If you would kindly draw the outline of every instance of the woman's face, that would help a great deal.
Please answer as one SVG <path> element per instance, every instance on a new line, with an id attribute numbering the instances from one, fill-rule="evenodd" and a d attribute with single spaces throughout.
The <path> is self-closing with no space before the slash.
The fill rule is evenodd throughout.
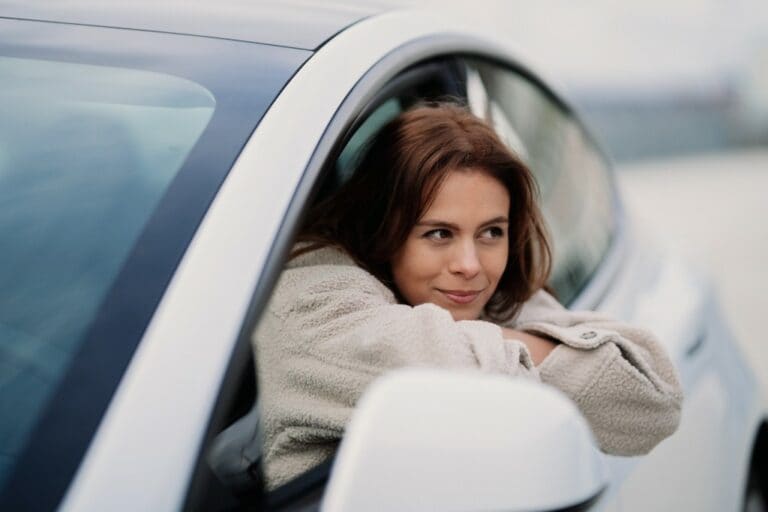
<path id="1" fill-rule="evenodd" d="M 429 302 L 447 309 L 455 320 L 477 319 L 493 294 L 506 267 L 508 256 L 508 214 L 510 207 L 509 194 L 502 183 L 481 170 L 475 169 L 463 169 L 450 172 L 437 191 L 433 202 L 410 233 L 405 243 L 392 260 L 391 268 L 395 284 L 405 300 L 413 306 Z"/>

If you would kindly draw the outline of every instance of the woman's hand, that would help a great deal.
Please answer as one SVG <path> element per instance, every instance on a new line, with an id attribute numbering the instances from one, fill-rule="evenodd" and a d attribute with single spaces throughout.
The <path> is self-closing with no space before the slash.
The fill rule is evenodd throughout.
<path id="1" fill-rule="evenodd" d="M 504 339 L 513 339 L 521 342 L 527 346 L 534 363 L 537 367 L 557 345 L 557 342 L 552 339 L 505 327 L 502 327 L 503 335 Z"/>

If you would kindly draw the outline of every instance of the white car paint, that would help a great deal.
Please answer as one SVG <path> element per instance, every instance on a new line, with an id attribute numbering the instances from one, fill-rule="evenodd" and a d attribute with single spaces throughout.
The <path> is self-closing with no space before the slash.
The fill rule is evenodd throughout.
<path id="1" fill-rule="evenodd" d="M 338 453 L 322 505 L 324 512 L 347 512 L 379 510 L 417 511 L 426 510 L 455 511 L 478 510 L 556 510 L 584 502 L 599 494 L 606 487 L 607 473 L 591 430 L 573 402 L 558 390 L 530 380 L 467 372 L 412 368 L 391 372 L 374 382 L 356 406 Z"/>

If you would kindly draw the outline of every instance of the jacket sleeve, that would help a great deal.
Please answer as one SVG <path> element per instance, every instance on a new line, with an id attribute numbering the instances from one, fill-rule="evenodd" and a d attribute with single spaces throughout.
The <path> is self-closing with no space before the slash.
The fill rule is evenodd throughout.
<path id="1" fill-rule="evenodd" d="M 425 366 L 449 368 L 470 368 L 513 376 L 522 375 L 536 376 L 536 372 L 526 346 L 517 341 L 504 339 L 500 327 L 490 322 L 482 321 L 454 321 L 449 312 L 432 304 L 423 304 L 415 307 L 397 304 L 387 288 L 361 269 L 353 267 L 329 267 L 323 278 L 310 281 L 292 301 L 286 301 L 284 309 L 273 311 L 295 331 L 300 342 L 293 345 L 296 353 L 310 356 L 340 370 L 376 375 L 388 369 L 410 366 Z M 303 279 L 298 272 L 293 278 Z"/>
<path id="2" fill-rule="evenodd" d="M 481 321 L 455 321 L 447 311 L 430 304 L 413 307 L 398 304 L 390 291 L 372 276 L 361 269 L 348 265 L 314 265 L 284 271 L 254 335 L 255 355 L 258 366 L 259 406 L 262 411 L 265 441 L 264 464 L 268 486 L 272 488 L 311 468 L 332 454 L 362 393 L 375 378 L 390 369 L 409 366 L 474 369 L 513 376 L 538 377 L 526 347 L 522 343 L 503 339 L 501 328 L 493 323 Z"/>
<path id="3" fill-rule="evenodd" d="M 683 395 L 673 364 L 659 343 L 649 331 L 611 320 L 598 313 L 568 311 L 546 292 L 540 291 L 524 306 L 515 323 L 516 329 L 549 336 L 561 342 L 538 367 L 541 380 L 558 388 L 574 400 L 590 424 L 602 450 L 610 454 L 627 456 L 647 453 L 662 440 L 672 434 L 679 424 Z"/>

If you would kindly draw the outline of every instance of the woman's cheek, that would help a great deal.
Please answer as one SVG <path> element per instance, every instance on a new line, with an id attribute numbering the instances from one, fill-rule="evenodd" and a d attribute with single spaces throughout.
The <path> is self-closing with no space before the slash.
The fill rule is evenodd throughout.
<path id="1" fill-rule="evenodd" d="M 488 256 L 485 267 L 490 280 L 495 284 L 497 284 L 504 272 L 507 265 L 508 257 L 508 248 L 506 244 L 491 248 L 491 249 L 487 255 Z"/>

